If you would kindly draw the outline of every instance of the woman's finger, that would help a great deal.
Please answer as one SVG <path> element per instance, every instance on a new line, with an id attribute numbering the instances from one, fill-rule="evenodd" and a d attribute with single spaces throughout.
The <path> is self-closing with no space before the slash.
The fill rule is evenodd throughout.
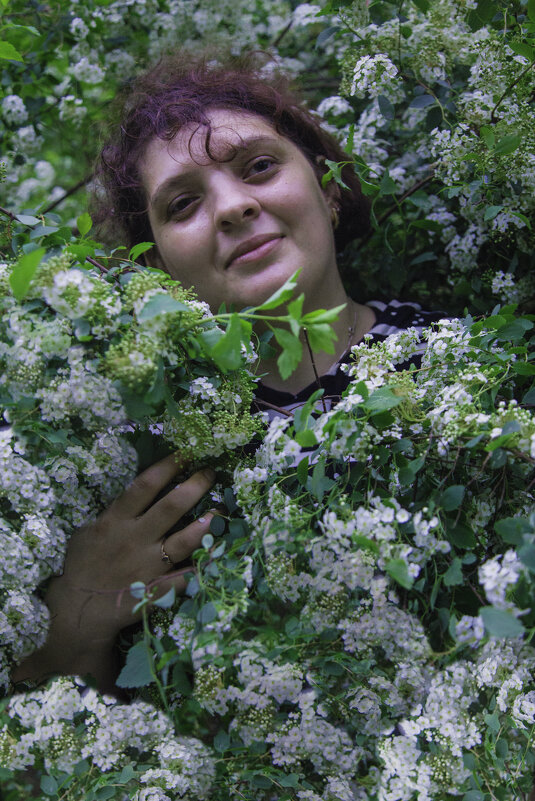
<path id="1" fill-rule="evenodd" d="M 181 517 L 193 507 L 208 491 L 215 481 L 216 473 L 210 468 L 206 468 L 195 473 L 179 486 L 172 490 L 146 511 L 143 517 L 144 526 L 148 536 L 153 541 L 161 537 L 179 521 Z"/>
<path id="2" fill-rule="evenodd" d="M 207 513 L 192 523 L 181 530 L 172 534 L 163 541 L 163 549 L 162 554 L 167 555 L 173 564 L 177 564 L 190 557 L 193 552 L 201 546 L 204 535 L 208 533 L 210 529 L 210 522 L 215 514 Z"/>
<path id="3" fill-rule="evenodd" d="M 165 487 L 185 466 L 184 460 L 177 454 L 173 453 L 152 465 L 137 476 L 132 483 L 113 504 L 113 511 L 123 517 L 133 518 L 142 514 L 154 501 L 157 496 Z"/>
<path id="4" fill-rule="evenodd" d="M 185 591 L 192 573 L 192 569 L 177 571 L 161 576 L 149 585 L 154 589 L 154 601 L 166 594 L 173 586 L 177 595 L 183 595 Z"/>

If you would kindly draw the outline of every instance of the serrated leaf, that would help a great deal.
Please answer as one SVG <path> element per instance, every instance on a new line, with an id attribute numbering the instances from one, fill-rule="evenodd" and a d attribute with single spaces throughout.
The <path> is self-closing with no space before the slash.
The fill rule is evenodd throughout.
<path id="1" fill-rule="evenodd" d="M 152 296 L 143 306 L 138 313 L 138 319 L 141 323 L 152 319 L 157 316 L 163 314 L 174 313 L 186 311 L 191 311 L 187 305 L 175 299 L 171 295 L 162 292 Z"/>
<path id="2" fill-rule="evenodd" d="M 326 323 L 307 325 L 307 333 L 310 346 L 313 352 L 323 351 L 330 354 L 335 354 L 335 349 L 334 343 L 337 339 L 337 336 L 330 324 Z"/>
<path id="3" fill-rule="evenodd" d="M 530 46 L 527 42 L 523 41 L 508 41 L 507 43 L 509 48 L 515 53 L 524 57 L 531 61 L 535 60 L 535 52 L 534 48 Z"/>
<path id="4" fill-rule="evenodd" d="M 301 362 L 302 356 L 302 344 L 299 339 L 290 332 L 284 329 L 276 328 L 274 332 L 275 339 L 282 349 L 282 352 L 277 359 L 277 363 L 280 374 L 283 379 L 288 378 Z"/>
<path id="5" fill-rule="evenodd" d="M 523 634 L 524 628 L 521 622 L 508 611 L 491 606 L 486 606 L 479 609 L 479 614 L 483 621 L 487 632 L 492 636 L 499 638 L 506 638 L 517 637 Z"/>
<path id="6" fill-rule="evenodd" d="M 117 686 L 128 688 L 142 687 L 153 683 L 152 664 L 152 653 L 143 639 L 134 645 L 128 652 L 125 665 L 121 671 L 116 681 Z"/>
<path id="7" fill-rule="evenodd" d="M 326 323 L 330 323 L 337 320 L 341 311 L 346 308 L 347 304 L 342 304 L 327 310 L 323 309 L 318 309 L 302 316 L 301 320 L 301 324 L 305 326 L 312 324 Z"/>
<path id="8" fill-rule="evenodd" d="M 449 587 L 459 585 L 463 583 L 462 561 L 456 556 L 446 572 L 443 577 L 444 584 Z"/>
<path id="9" fill-rule="evenodd" d="M 498 141 L 494 149 L 495 155 L 508 155 L 514 152 L 520 144 L 522 140 L 521 136 L 518 134 L 511 134 L 505 136 Z"/>
<path id="10" fill-rule="evenodd" d="M 481 126 L 480 131 L 480 136 L 483 140 L 488 149 L 493 148 L 495 144 L 495 134 L 493 128 L 489 126 Z"/>
<path id="11" fill-rule="evenodd" d="M 134 262 L 136 262 L 139 256 L 149 250 L 153 247 L 154 243 L 150 242 L 141 242 L 131 248 L 128 255 L 128 259 Z"/>
<path id="12" fill-rule="evenodd" d="M 90 216 L 87 212 L 85 212 L 76 219 L 76 225 L 81 236 L 85 236 L 91 229 L 93 224 L 92 220 Z"/>
<path id="13" fill-rule="evenodd" d="M 254 311 L 264 311 L 273 309 L 288 301 L 292 296 L 297 285 L 297 279 L 301 271 L 300 268 L 274 293 L 262 304 L 259 306 L 255 307 Z"/>
<path id="14" fill-rule="evenodd" d="M 15 265 L 9 277 L 9 282 L 15 298 L 20 301 L 24 298 L 28 291 L 31 281 L 35 274 L 46 252 L 45 248 L 39 248 L 22 255 Z"/>
<path id="15" fill-rule="evenodd" d="M 240 319 L 237 314 L 232 314 L 224 335 L 219 339 L 210 352 L 211 356 L 219 368 L 224 371 L 235 370 L 241 366 L 243 362 L 241 347 L 243 335 L 243 331 Z"/>
<path id="16" fill-rule="evenodd" d="M 371 394 L 368 399 L 363 402 L 363 407 L 373 412 L 380 412 L 388 410 L 397 406 L 403 401 L 403 397 L 395 395 L 389 387 L 380 387 Z"/>
<path id="17" fill-rule="evenodd" d="M 6 41 L 0 41 L 0 58 L 8 60 L 16 61 L 24 63 L 24 59 L 15 47 L 10 43 Z"/>

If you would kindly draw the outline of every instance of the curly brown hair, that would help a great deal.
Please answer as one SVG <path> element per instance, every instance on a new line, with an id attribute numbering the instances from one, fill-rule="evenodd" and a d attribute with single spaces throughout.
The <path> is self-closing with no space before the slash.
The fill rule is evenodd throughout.
<path id="1" fill-rule="evenodd" d="M 336 140 L 322 127 L 320 119 L 309 111 L 290 88 L 288 79 L 278 74 L 267 80 L 261 73 L 262 66 L 257 53 L 215 64 L 204 55 L 196 58 L 187 53 L 162 58 L 155 66 L 132 81 L 119 99 L 119 121 L 101 152 L 96 172 L 99 190 L 93 202 L 93 216 L 103 235 L 116 243 L 118 239 L 131 247 L 140 242 L 153 240 L 147 209 L 147 202 L 138 167 L 148 144 L 154 137 L 170 141 L 183 126 L 194 123 L 206 126 L 206 147 L 209 158 L 210 126 L 208 112 L 214 108 L 238 110 L 260 116 L 298 147 L 311 163 L 319 181 L 326 171 L 325 160 L 346 161 L 348 157 Z M 338 213 L 339 223 L 335 231 L 335 244 L 340 253 L 350 241 L 369 231 L 369 203 L 360 190 L 359 179 L 348 164 L 342 171 L 343 180 L 348 188 L 342 190 L 335 184 L 329 187 L 330 198 Z"/>

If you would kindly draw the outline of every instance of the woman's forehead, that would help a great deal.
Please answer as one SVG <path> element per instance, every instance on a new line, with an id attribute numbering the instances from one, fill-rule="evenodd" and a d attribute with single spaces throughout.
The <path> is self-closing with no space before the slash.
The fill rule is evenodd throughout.
<path id="1" fill-rule="evenodd" d="M 256 144 L 290 142 L 286 138 L 281 136 L 268 121 L 253 113 L 222 109 L 213 109 L 207 113 L 208 125 L 200 123 L 189 123 L 178 131 L 172 141 L 157 139 L 152 139 L 146 150 L 144 161 L 150 161 L 155 157 L 170 156 L 178 165 L 205 164 L 214 160 L 223 161 L 230 159 L 239 151 Z"/>

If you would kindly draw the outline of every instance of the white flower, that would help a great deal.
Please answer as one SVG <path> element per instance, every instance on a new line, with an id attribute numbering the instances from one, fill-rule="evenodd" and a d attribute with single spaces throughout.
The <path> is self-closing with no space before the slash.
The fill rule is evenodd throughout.
<path id="1" fill-rule="evenodd" d="M 28 114 L 24 102 L 20 96 L 13 94 L 4 97 L 2 101 L 2 113 L 7 123 L 15 125 L 21 125 L 27 120 Z"/>

